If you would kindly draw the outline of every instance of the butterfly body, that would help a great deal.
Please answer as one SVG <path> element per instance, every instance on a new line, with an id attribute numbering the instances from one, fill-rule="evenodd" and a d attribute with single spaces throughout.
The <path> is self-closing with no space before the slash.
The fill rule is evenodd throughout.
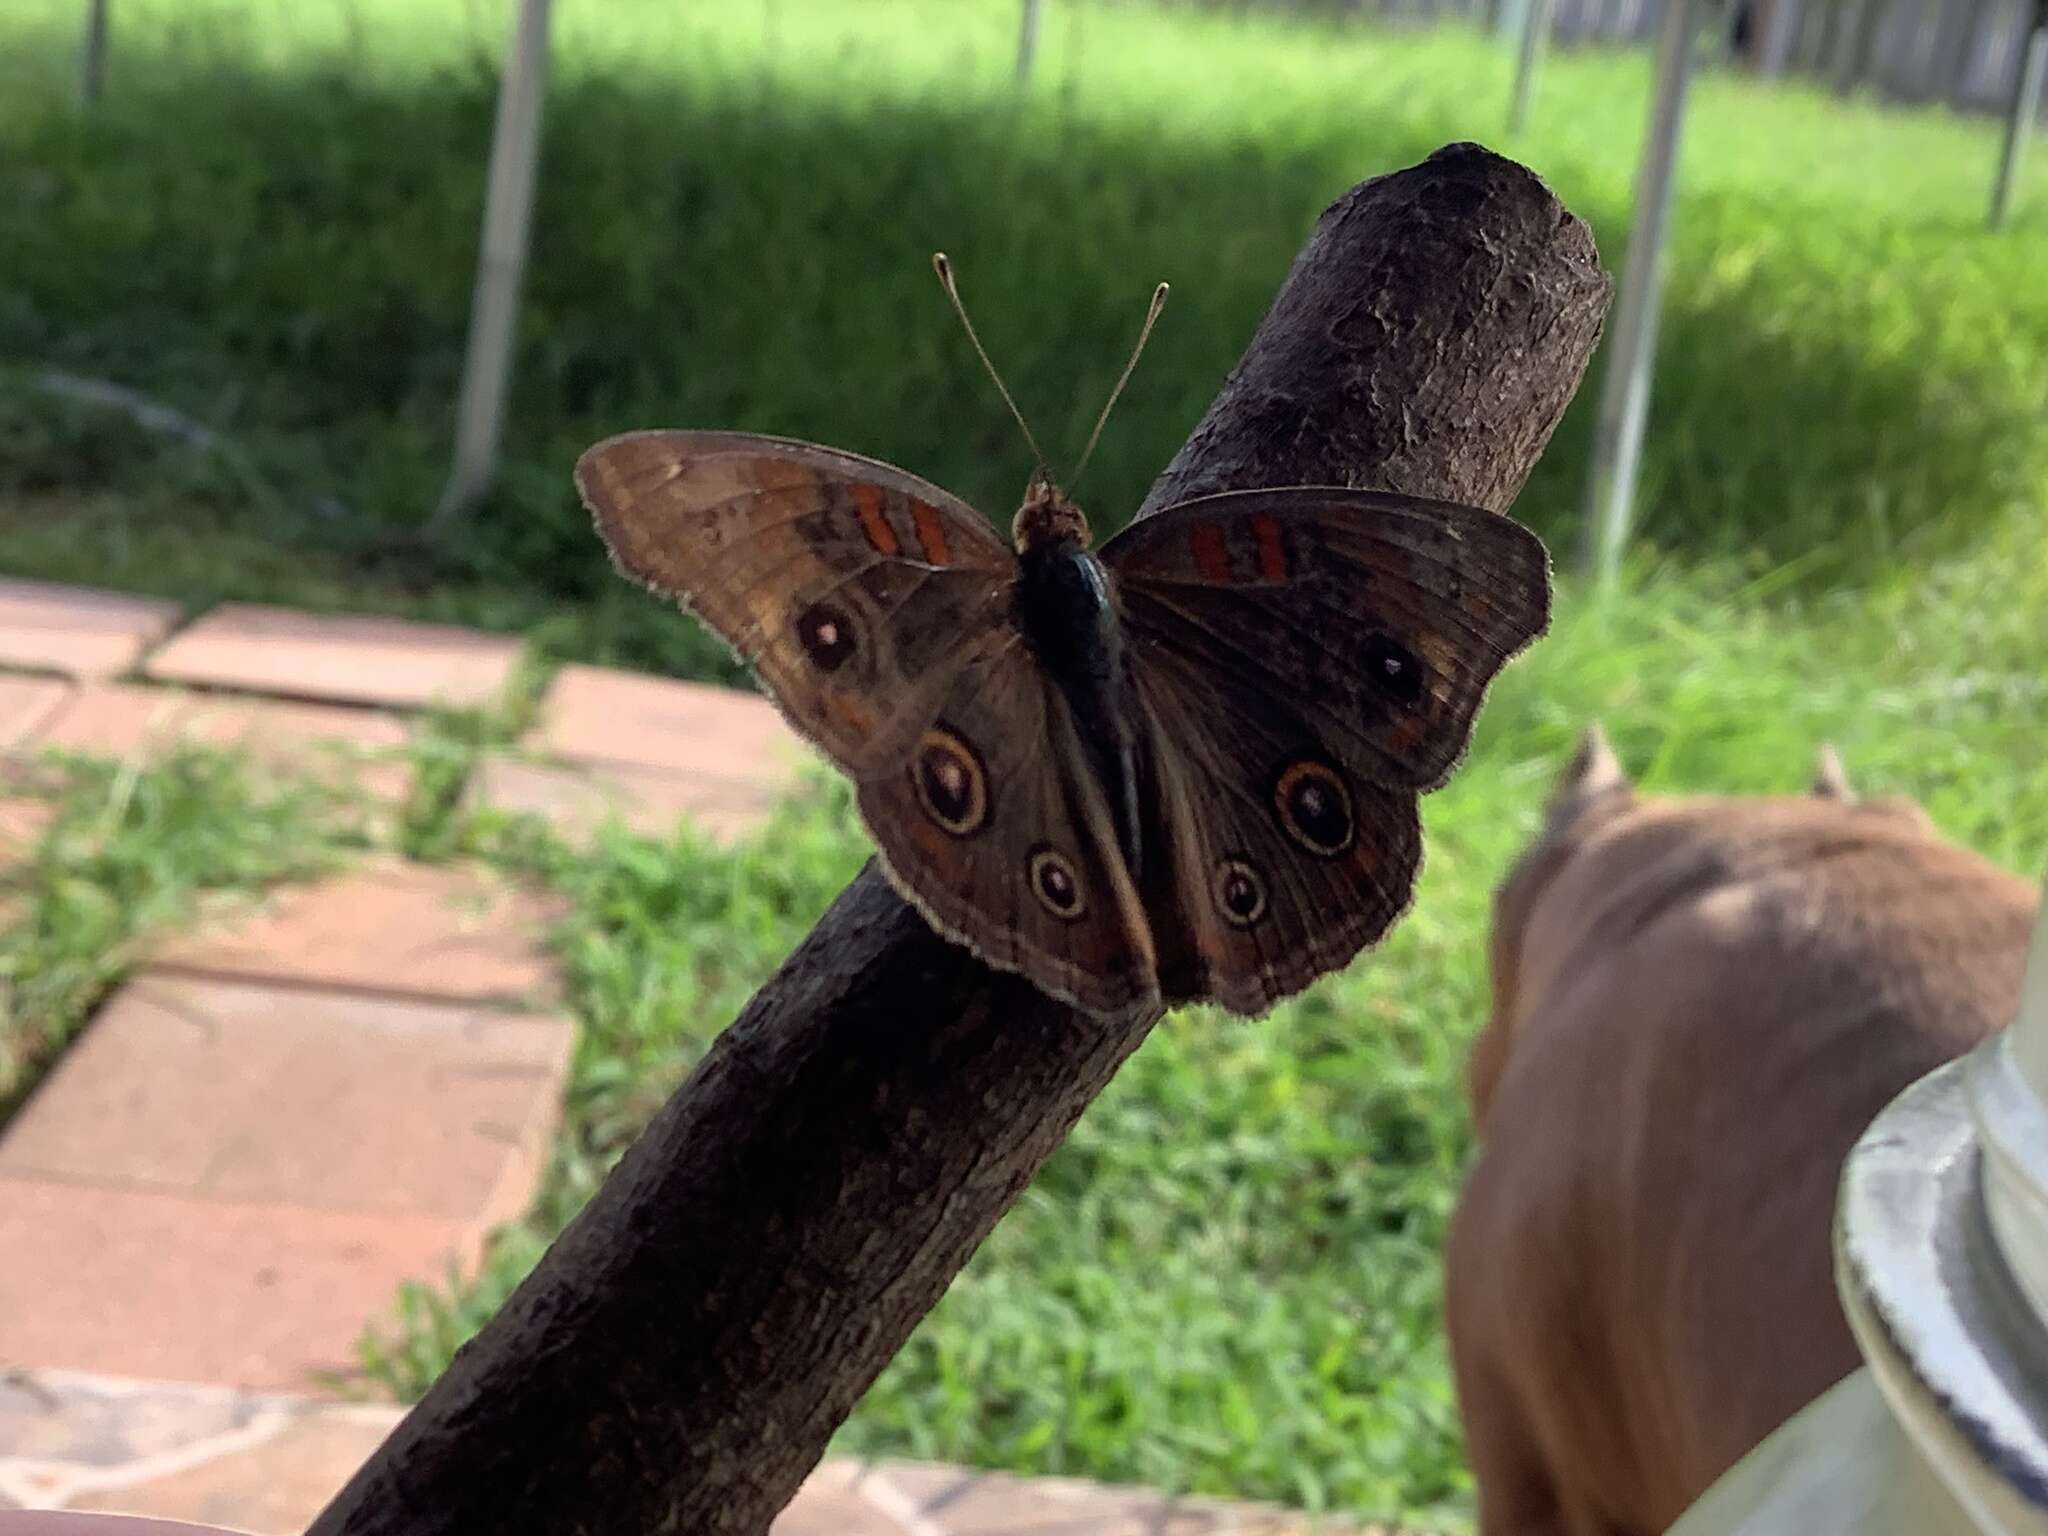
<path id="1" fill-rule="evenodd" d="M 942 934 L 1086 1010 L 1113 1015 L 1193 998 L 1256 1014 L 1378 939 L 1406 904 L 1421 856 L 1417 796 L 1449 776 L 1491 677 L 1548 622 L 1548 560 L 1539 541 L 1507 518 L 1473 508 L 1340 487 L 1302 487 L 1201 496 L 1134 523 L 1096 552 L 1078 506 L 1035 476 L 1006 542 L 966 504 L 900 469 L 817 445 L 734 433 L 636 432 L 595 445 L 577 463 L 577 482 L 618 565 L 696 612 L 744 656 L 789 719 L 849 776 L 890 880 Z"/>
<path id="2" fill-rule="evenodd" d="M 1091 535 L 1081 510 L 1045 482 L 1034 480 L 1017 519 L 1018 572 L 1013 599 L 1014 621 L 1032 654 L 1062 693 L 1090 763 L 1107 792 L 1121 856 L 1135 877 L 1141 866 L 1136 751 L 1130 720 L 1128 675 L 1121 628 L 1109 575 L 1089 546 Z"/>

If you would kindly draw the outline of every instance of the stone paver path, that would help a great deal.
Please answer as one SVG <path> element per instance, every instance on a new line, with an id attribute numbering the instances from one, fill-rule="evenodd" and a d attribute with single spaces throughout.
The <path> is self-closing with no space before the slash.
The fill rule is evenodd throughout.
<path id="1" fill-rule="evenodd" d="M 469 805 L 541 815 L 565 836 L 582 841 L 613 817 L 632 831 L 662 836 L 683 817 L 716 841 L 727 841 L 753 828 L 810 751 L 764 700 L 727 689 L 571 664 L 561 668 L 539 705 L 535 724 L 520 743 L 527 756 L 495 755 L 484 762 L 469 789 Z"/>
<path id="2" fill-rule="evenodd" d="M 377 617 L 314 615 L 259 605 L 230 604 L 211 611 L 151 655 L 144 669 L 153 678 L 306 698 L 392 706 L 480 707 L 492 703 L 509 684 L 522 648 L 518 640 L 460 628 Z"/>
<path id="3" fill-rule="evenodd" d="M 520 1215 L 537 1188 L 574 1034 L 565 1020 L 368 992 L 197 977 L 149 969 L 117 992 L 0 1137 L 0 1362 L 131 1372 L 235 1385 L 306 1389 L 324 1373 L 351 1372 L 355 1342 L 367 1320 L 384 1318 L 402 1280 L 438 1278 L 450 1262 L 473 1264 L 489 1226 Z"/>
<path id="4" fill-rule="evenodd" d="M 11 1256 L 0 1270 L 0 1359 L 282 1389 L 320 1388 L 323 1374 L 356 1375 L 354 1343 L 368 1322 L 389 1318 L 396 1286 L 405 1279 L 432 1281 L 464 1255 L 448 1223 L 438 1218 L 321 1210 L 305 1206 L 198 1200 L 107 1186 L 79 1189 L 56 1180 L 0 1178 L 0 1242 Z"/>
<path id="5" fill-rule="evenodd" d="M 148 758 L 184 742 L 238 751 L 275 772 L 312 774 L 347 772 L 360 789 L 384 801 L 402 800 L 410 790 L 411 768 L 398 756 L 411 734 L 398 715 L 376 710 L 93 680 L 67 690 L 33 731 L 33 744 L 77 753 L 126 759 Z"/>
<path id="6" fill-rule="evenodd" d="M 773 791 L 623 764 L 545 763 L 495 755 L 482 761 L 465 797 L 467 806 L 541 817 L 570 842 L 585 844 L 614 819 L 627 830 L 656 838 L 667 834 L 681 818 L 716 843 L 729 843 L 758 826 L 773 800 Z"/>
<path id="7" fill-rule="evenodd" d="M 175 604 L 116 593 L 42 583 L 0 578 L 0 664 L 85 678 L 111 676 L 127 670 L 174 622 L 179 612 Z"/>
<path id="8" fill-rule="evenodd" d="M 542 701 L 527 743 L 538 750 L 574 760 L 621 762 L 752 786 L 761 783 L 763 765 L 782 757 L 793 761 L 804 748 L 777 713 L 756 697 L 724 688 L 569 664 L 559 670 Z"/>
<path id="9" fill-rule="evenodd" d="M 484 870 L 371 857 L 343 874 L 213 910 L 191 933 L 166 941 L 108 1001 L 0 1134 L 0 1508 L 122 1511 L 267 1533 L 298 1532 L 380 1441 L 400 1411 L 331 1399 L 366 1323 L 387 1318 L 399 1285 L 474 1263 L 490 1228 L 525 1211 L 543 1173 L 574 1041 L 546 941 L 560 904 Z M 405 751 L 427 706 L 489 707 L 504 694 L 520 662 L 518 641 L 451 627 L 228 604 L 184 626 L 173 604 L 0 579 L 0 925 L 19 909 L 6 873 L 32 852 L 52 809 L 23 791 L 35 753 L 51 748 L 137 761 L 180 739 L 236 748 L 274 773 L 315 773 L 342 761 L 366 800 L 395 812 L 412 787 Z M 663 836 L 683 817 L 716 839 L 746 833 L 787 788 L 806 751 L 769 704 L 751 695 L 591 667 L 561 668 L 516 749 L 488 755 L 463 791 L 466 805 L 542 816 L 565 836 L 583 839 L 608 820 Z M 1312 1528 L 1298 1515 L 1055 1480 L 1029 1481 L 919 1464 L 833 1461 L 822 1466 L 775 1528 L 779 1536 L 1290 1536 Z"/>
<path id="10" fill-rule="evenodd" d="M 0 1177 L 64 1184 L 82 1199 L 98 1188 L 170 1194 L 190 1200 L 440 1217 L 456 1223 L 486 1224 L 520 1215 L 535 1186 L 572 1033 L 558 1020 L 458 1004 L 182 976 L 151 970 L 120 990 L 0 1138 Z"/>
<path id="11" fill-rule="evenodd" d="M 318 615 L 259 605 L 226 604 L 176 629 L 176 605 L 86 589 L 0 579 L 0 753 L 54 749 L 120 758 L 142 758 L 182 740 L 238 750 L 275 773 L 345 774 L 371 804 L 394 809 L 409 796 L 414 778 L 403 753 L 416 728 L 407 714 L 431 707 L 487 707 L 501 700 L 520 665 L 520 641 L 458 627 L 369 616 Z M 540 817 L 569 839 L 582 842 L 614 818 L 633 832 L 665 837 L 683 819 L 717 841 L 729 841 L 756 828 L 809 753 L 766 701 L 753 694 L 574 664 L 559 670 L 517 750 L 487 755 L 463 791 L 464 805 Z"/>
<path id="12" fill-rule="evenodd" d="M 50 802 L 41 800 L 0 798 L 0 868 L 26 857 L 33 849 L 54 817 L 55 808 Z"/>
<path id="13" fill-rule="evenodd" d="M 545 944 L 548 927 L 563 914 L 563 903 L 511 884 L 482 869 L 414 864 L 380 857 L 326 881 L 274 889 L 253 908 L 239 907 L 158 948 L 158 965 L 185 971 L 452 1000 L 548 1006 L 559 990 Z"/>
<path id="14" fill-rule="evenodd" d="M 395 1407 L 325 1403 L 288 1396 L 50 1372 L 0 1379 L 0 1511 L 10 1507 L 111 1511 L 211 1523 L 264 1536 L 296 1536 L 401 1416 Z M 1203 1499 L 1171 1500 L 1151 1492 L 1063 1479 L 1027 1479 L 913 1462 L 832 1459 L 820 1465 L 773 1527 L 773 1536 L 1311 1536 L 1375 1536 L 1371 1531 L 1260 1506 Z"/>
<path id="15" fill-rule="evenodd" d="M 57 712 L 71 690 L 61 681 L 49 678 L 0 674 L 0 749 L 14 746 L 27 740 Z"/>

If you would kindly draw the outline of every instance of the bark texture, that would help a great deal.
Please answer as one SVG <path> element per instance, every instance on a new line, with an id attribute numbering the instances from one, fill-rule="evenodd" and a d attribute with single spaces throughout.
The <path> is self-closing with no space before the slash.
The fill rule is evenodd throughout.
<path id="1" fill-rule="evenodd" d="M 1151 1025 L 1114 1028 L 1064 1007 L 936 937 L 870 865 L 724 1034 L 525 1283 L 310 1528 L 312 1536 L 427 1536 L 431 1533 L 762 1533 L 821 1456 L 831 1434 Z M 1202 491 L 1317 482 L 1382 488 L 1507 508 L 1574 392 L 1598 338 L 1609 290 L 1589 233 L 1528 170 L 1469 144 L 1355 188 L 1326 212 L 1212 409 L 1150 491 L 1141 515 Z"/>

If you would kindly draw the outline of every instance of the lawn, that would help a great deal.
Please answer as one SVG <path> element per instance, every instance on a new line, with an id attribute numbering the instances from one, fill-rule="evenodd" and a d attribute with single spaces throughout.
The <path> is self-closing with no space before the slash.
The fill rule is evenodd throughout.
<path id="1" fill-rule="evenodd" d="M 929 278 L 928 251 L 949 250 L 986 340 L 1048 443 L 1076 446 L 1159 276 L 1175 296 L 1083 491 L 1108 524 L 1134 505 L 1232 363 L 1316 213 L 1348 184 L 1460 138 L 1498 141 L 1508 51 L 1477 34 L 1338 31 L 1143 6 L 1054 6 L 1032 88 L 1010 90 L 1010 0 L 781 0 L 713 6 L 564 4 L 504 481 L 454 539 L 426 549 L 409 539 L 441 490 L 504 6 L 121 0 L 105 104 L 89 117 L 72 102 L 73 0 L 14 0 L 0 40 L 0 570 L 208 600 L 229 596 L 460 619 L 531 635 L 538 673 L 568 657 L 719 676 L 724 659 L 690 624 L 609 576 L 565 475 L 586 442 L 633 424 L 732 426 L 818 438 L 902 462 L 1006 516 L 1029 464 Z M 1457 1086 L 1465 1043 L 1484 1010 L 1487 901 L 1578 726 L 1597 714 L 1646 785 L 1760 792 L 1803 784 L 1818 740 L 1835 739 L 1862 787 L 1918 794 L 1946 831 L 2031 874 L 2048 848 L 2048 782 L 2038 773 L 2048 586 L 2048 158 L 2036 157 L 2009 233 L 1983 235 L 1994 128 L 1715 76 L 1701 82 L 1687 142 L 1644 487 L 1644 535 L 1622 591 L 1598 602 L 1567 579 L 1554 632 L 1502 680 L 1460 778 L 1425 804 L 1429 856 L 1413 913 L 1381 952 L 1255 1026 L 1193 1010 L 1155 1031 L 860 1407 L 845 1446 L 1250 1495 L 1456 1526 L 1470 1511 L 1438 1319 L 1440 1236 L 1471 1141 Z M 864 857 L 843 792 L 807 796 L 740 851 L 620 840 L 577 856 L 518 826 L 456 815 L 452 790 L 470 752 L 518 726 L 514 717 L 443 722 L 398 838 L 417 856 L 475 853 L 535 872 L 573 901 L 560 941 L 584 1038 L 547 1200 L 480 1280 L 410 1297 L 365 1347 L 384 1381 L 417 1392 Z M 330 805 L 193 758 L 136 778 L 74 768 L 55 787 L 67 808 L 29 879 L 30 918 L 0 939 L 21 1054 L 47 1059 L 153 923 L 175 921 L 209 890 L 284 877 L 359 844 Z M 1649 73 L 1638 57 L 1558 56 L 1519 155 L 1541 171 L 1619 265 Z M 1574 547 L 1595 388 L 1585 391 L 1516 510 L 1568 559 Z M 228 452 L 185 449 L 38 387 L 46 368 L 133 387 L 223 434 Z"/>

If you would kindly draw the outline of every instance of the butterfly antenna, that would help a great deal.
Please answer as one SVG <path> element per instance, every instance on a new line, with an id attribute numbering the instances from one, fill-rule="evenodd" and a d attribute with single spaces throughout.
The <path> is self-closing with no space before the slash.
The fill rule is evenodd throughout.
<path id="1" fill-rule="evenodd" d="M 1041 469 L 1046 465 L 1046 458 L 1023 415 L 1010 394 L 971 323 L 959 294 L 951 265 L 944 252 L 934 252 L 932 259 L 933 267 L 975 350 L 1030 447 Z"/>
<path id="2" fill-rule="evenodd" d="M 1095 448 L 1113 408 L 1131 377 L 1169 295 L 1169 284 L 1162 282 L 1157 285 L 1139 336 L 1128 361 L 1100 413 L 1073 476 L 1074 483 L 1078 482 Z"/>

